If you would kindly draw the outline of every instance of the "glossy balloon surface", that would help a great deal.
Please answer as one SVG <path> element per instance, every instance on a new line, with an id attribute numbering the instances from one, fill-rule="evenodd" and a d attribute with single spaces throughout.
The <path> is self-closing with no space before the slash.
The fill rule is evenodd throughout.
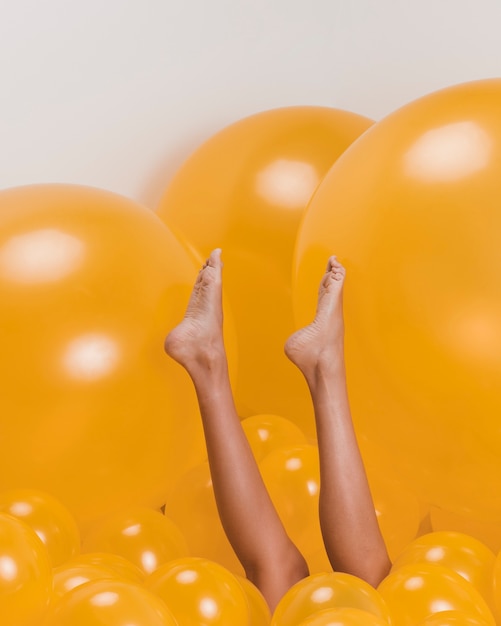
<path id="1" fill-rule="evenodd" d="M 78 567 L 90 565 L 104 568 L 114 573 L 116 577 L 135 583 L 142 583 L 145 577 L 145 573 L 136 565 L 126 558 L 117 554 L 106 552 L 86 552 L 75 557 L 65 565 Z"/>
<path id="2" fill-rule="evenodd" d="M 443 611 L 432 615 L 426 618 L 421 623 L 420 621 L 419 626 L 487 626 L 488 622 L 475 615 L 461 611 Z"/>
<path id="3" fill-rule="evenodd" d="M 264 597 L 257 587 L 245 577 L 237 575 L 237 578 L 247 598 L 251 626 L 269 626 L 271 621 L 271 613 L 267 603 Z"/>
<path id="4" fill-rule="evenodd" d="M 2 623 L 11 626 L 38 626 L 49 605 L 52 583 L 52 572 L 49 557 L 45 547 L 33 529 L 23 522 L 6 513 L 0 513 L 0 614 Z"/>
<path id="5" fill-rule="evenodd" d="M 61 502 L 48 493 L 32 490 L 20 489 L 14 490 L 0 491 L 0 511 L 10 514 L 25 522 L 33 529 L 44 544 L 50 557 L 52 567 L 57 567 L 80 552 L 80 533 L 76 522 L 73 516 Z"/>
<path id="6" fill-rule="evenodd" d="M 148 509 L 136 508 L 119 511 L 95 523 L 83 537 L 82 552 L 107 552 L 120 555 L 135 565 L 146 575 L 150 574 L 164 563 L 188 554 L 188 548 L 183 533 L 174 522 L 160 512 Z"/>
<path id="7" fill-rule="evenodd" d="M 179 626 L 163 601 L 142 586 L 127 582 L 115 580 L 94 580 L 74 588 L 63 596 L 49 611 L 43 626 L 125 626 L 136 625 L 145 626 Z"/>
<path id="8" fill-rule="evenodd" d="M 442 565 L 455 571 L 477 588 L 491 608 L 493 608 L 493 572 L 496 557 L 492 551 L 480 541 L 462 533 L 442 531 L 430 533 L 419 537 L 413 541 L 398 555 L 393 564 L 393 571 L 402 566 L 417 563 L 425 563 Z"/>
<path id="9" fill-rule="evenodd" d="M 0 442 L 0 488 L 35 488 L 49 492 L 62 501 L 83 524 L 122 504 L 145 504 L 160 507 L 171 481 L 204 455 L 204 445 L 192 383 L 182 368 L 163 353 L 164 335 L 181 319 L 198 269 L 185 248 L 151 211 L 121 196 L 97 189 L 70 185 L 36 185 L 0 191 L 0 322 L 2 395 L 0 399 L 2 438 Z"/>
<path id="10" fill-rule="evenodd" d="M 258 465 L 267 489 L 288 534 L 307 560 L 311 573 L 325 572 L 331 570 L 324 547 L 321 532 L 318 511 L 320 484 L 320 475 L 318 449 L 315 445 L 304 444 L 293 446 L 277 448 L 268 454 Z"/>
<path id="11" fill-rule="evenodd" d="M 373 613 L 352 608 L 338 608 L 323 610 L 315 613 L 298 623 L 298 626 L 388 626 L 388 622 L 381 618 L 376 617 Z"/>
<path id="12" fill-rule="evenodd" d="M 235 574 L 243 575 L 244 571 L 227 538 L 219 517 L 215 499 L 213 486 L 208 462 L 204 461 L 181 477 L 169 493 L 165 505 L 165 514 L 181 528 L 189 548 L 190 554 L 205 558 L 216 562 L 227 568 Z"/>
<path id="13" fill-rule="evenodd" d="M 73 589 L 91 581 L 100 580 L 111 580 L 120 578 L 113 570 L 102 565 L 65 563 L 65 564 L 53 569 L 53 587 L 51 603 L 54 604 L 60 601 L 60 599 Z"/>
<path id="14" fill-rule="evenodd" d="M 224 567 L 206 559 L 192 557 L 176 560 L 164 565 L 145 580 L 146 587 L 162 598 L 178 622 L 184 626 L 225 626 L 229 623 L 233 626 L 253 626 L 250 621 L 250 611 L 246 595 L 236 577 Z"/>
<path id="15" fill-rule="evenodd" d="M 498 496 L 501 467 L 499 416 L 501 412 L 501 258 L 499 251 L 501 180 L 499 173 L 501 154 L 501 79 L 493 79 L 454 86 L 413 101 L 374 125 L 338 159 L 318 188 L 307 209 L 298 234 L 295 256 L 294 302 L 298 325 L 309 322 L 313 317 L 319 275 L 330 255 L 337 254 L 348 270 L 345 287 L 346 353 L 350 397 L 357 428 L 387 448 L 387 453 L 397 461 L 400 476 L 411 482 L 421 500 L 457 513 L 500 521 L 501 501 Z"/>
<path id="16" fill-rule="evenodd" d="M 307 444 L 307 438 L 294 422 L 281 416 L 269 414 L 263 414 L 259 415 L 254 415 L 242 420 L 242 427 L 251 446 L 256 461 L 260 462 L 268 454 L 278 448 Z"/>
<path id="17" fill-rule="evenodd" d="M 461 611 L 472 614 L 494 626 L 494 618 L 485 601 L 475 587 L 456 572 L 444 566 L 426 563 L 419 563 L 400 567 L 388 575 L 377 588 L 387 603 L 396 623 L 402 626 L 410 626 L 420 622 L 432 614 L 452 610 Z"/>
<path id="18" fill-rule="evenodd" d="M 322 610 L 345 607 L 357 609 L 367 612 L 384 621 L 391 622 L 390 612 L 384 600 L 377 590 L 364 581 L 354 576 L 337 572 L 321 573 L 310 576 L 293 586 L 283 597 L 275 609 L 272 619 L 272 626 L 295 626 L 303 620 Z"/>

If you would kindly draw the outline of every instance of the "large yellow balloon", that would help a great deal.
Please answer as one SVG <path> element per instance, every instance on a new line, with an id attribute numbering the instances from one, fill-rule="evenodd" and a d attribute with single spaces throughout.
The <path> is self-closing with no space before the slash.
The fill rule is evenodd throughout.
<path id="1" fill-rule="evenodd" d="M 33 529 L 22 521 L 15 518 L 8 514 L 0 513 L 0 614 L 2 623 L 12 626 L 38 626 L 49 605 L 52 583 L 52 573 L 49 557 L 45 547 Z"/>
<path id="2" fill-rule="evenodd" d="M 499 251 L 501 181 L 499 166 L 501 159 L 501 78 L 458 85 L 411 102 L 373 126 L 341 156 L 319 186 L 307 210 L 299 232 L 295 256 L 296 276 L 294 294 L 298 325 L 309 321 L 313 317 L 319 275 L 329 255 L 337 254 L 347 267 L 345 302 L 346 324 L 346 353 L 351 401 L 358 429 L 382 444 L 397 462 L 400 476 L 409 479 L 422 500 L 460 514 L 474 514 L 480 519 L 501 519 L 499 488 L 501 477 L 501 431 L 498 424 L 501 411 L 501 258 Z"/>
<path id="3" fill-rule="evenodd" d="M 236 577 L 223 566 L 206 559 L 192 557 L 173 561 L 161 567 L 145 580 L 146 587 L 162 598 L 181 626 L 253 626 L 250 621 L 250 611 L 246 595 Z"/>
<path id="4" fill-rule="evenodd" d="M 296 626 L 303 620 L 320 611 L 335 608 L 352 608 L 367 612 L 384 621 L 391 623 L 391 615 L 385 601 L 377 590 L 364 581 L 352 575 L 337 572 L 319 573 L 308 577 L 297 583 L 282 597 L 273 614 L 271 626 Z"/>
<path id="5" fill-rule="evenodd" d="M 188 548 L 183 533 L 174 522 L 158 511 L 141 508 L 122 509 L 98 521 L 83 534 L 82 552 L 107 552 L 121 556 L 128 560 L 139 568 L 145 576 L 150 574 L 163 564 L 171 560 L 188 555 Z"/>
<path id="6" fill-rule="evenodd" d="M 264 413 L 275 413 L 293 419 L 312 437 L 314 430 L 308 392 L 301 376 L 283 354 L 283 343 L 293 328 L 290 294 L 290 273 L 293 249 L 298 225 L 305 207 L 318 184 L 339 155 L 373 123 L 370 119 L 334 108 L 306 106 L 274 109 L 251 116 L 225 128 L 207 141 L 186 161 L 167 188 L 158 208 L 158 214 L 175 232 L 179 232 L 205 257 L 214 246 L 223 248 L 225 293 L 234 313 L 239 352 L 239 374 L 235 390 L 238 411 L 243 416 Z"/>
<path id="7" fill-rule="evenodd" d="M 37 185 L 0 191 L 0 361 L 1 393 L 0 488 L 38 488 L 57 496 L 83 523 L 118 505 L 136 503 L 160 506 L 172 480 L 204 455 L 204 444 L 192 384 L 185 372 L 163 353 L 164 334 L 181 319 L 198 269 L 183 246 L 152 212 L 121 196 L 92 188 L 68 185 Z"/>
<path id="8" fill-rule="evenodd" d="M 37 534 L 45 546 L 49 555 L 52 567 L 57 567 L 76 555 L 80 552 L 80 533 L 75 520 L 66 507 L 57 499 L 47 493 L 34 490 L 20 489 L 18 490 L 8 490 L 0 492 L 0 511 L 10 514 L 28 524 Z"/>
<path id="9" fill-rule="evenodd" d="M 405 565 L 390 573 L 381 583 L 378 588 L 381 595 L 387 603 L 396 624 L 400 626 L 413 626 L 433 614 L 443 611 L 455 610 L 473 614 L 484 620 L 492 626 L 495 626 L 494 618 L 483 598 L 474 586 L 455 571 L 442 565 L 423 563 L 417 563 L 409 565 Z"/>
<path id="10" fill-rule="evenodd" d="M 110 579 L 105 580 L 101 579 L 87 582 L 68 591 L 49 611 L 42 626 L 126 626 L 130 625 L 151 626 L 179 626 L 163 601 L 154 594 L 143 587 L 130 582 Z"/>

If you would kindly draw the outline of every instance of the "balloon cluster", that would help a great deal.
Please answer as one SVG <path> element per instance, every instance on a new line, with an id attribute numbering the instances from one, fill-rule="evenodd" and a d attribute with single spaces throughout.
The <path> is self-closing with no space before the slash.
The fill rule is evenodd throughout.
<path id="1" fill-rule="evenodd" d="M 156 214 L 117 194 L 75 185 L 37 185 L 0 191 L 0 415 L 0 615 L 12 626 L 124 625 L 165 626 L 294 626 L 363 625 L 492 626 L 501 616 L 501 444 L 498 417 L 501 413 L 501 177 L 501 79 L 454 86 L 412 102 L 377 123 L 349 112 L 320 107 L 292 107 L 264 112 L 231 125 L 207 141 L 186 162 L 168 186 Z M 245 578 L 218 519 L 194 390 L 185 372 L 163 354 L 163 336 L 181 319 L 200 260 L 214 247 L 224 248 L 226 339 L 237 410 L 271 497 L 291 537 L 306 556 L 312 574 L 287 592 L 272 617 L 259 591 Z M 350 401 L 378 518 L 394 566 L 377 591 L 353 576 L 332 572 L 323 547 L 317 512 L 320 481 L 313 415 L 305 383 L 283 354 L 284 338 L 313 317 L 319 275 L 332 252 L 348 267 L 345 301 L 346 349 Z"/>

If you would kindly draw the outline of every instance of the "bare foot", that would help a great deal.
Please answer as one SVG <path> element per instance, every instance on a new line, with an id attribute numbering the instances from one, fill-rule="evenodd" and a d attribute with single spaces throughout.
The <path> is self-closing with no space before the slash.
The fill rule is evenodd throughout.
<path id="1" fill-rule="evenodd" d="M 346 270 L 333 255 L 328 261 L 327 267 L 319 288 L 316 314 L 312 323 L 291 335 L 285 345 L 285 352 L 288 357 L 302 372 L 309 381 L 319 367 L 332 366 L 337 367 L 339 362 L 343 363 L 343 348 L 344 328 L 342 298 L 343 287 Z"/>
<path id="2" fill-rule="evenodd" d="M 166 337 L 164 346 L 167 353 L 187 369 L 190 374 L 196 366 L 209 367 L 214 360 L 224 355 L 224 347 L 222 329 L 223 320 L 222 303 L 222 272 L 221 249 L 214 249 L 200 271 L 194 285 L 184 318 Z"/>

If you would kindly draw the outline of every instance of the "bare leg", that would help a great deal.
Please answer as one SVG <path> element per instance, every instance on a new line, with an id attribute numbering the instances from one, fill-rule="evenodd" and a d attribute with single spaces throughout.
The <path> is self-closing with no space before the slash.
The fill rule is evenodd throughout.
<path id="1" fill-rule="evenodd" d="M 286 591 L 295 583 L 308 574 L 306 562 L 287 535 L 265 488 L 236 411 L 230 385 L 222 331 L 223 317 L 221 297 L 221 268 L 220 250 L 214 250 L 198 275 L 183 321 L 167 337 L 165 343 L 166 352 L 187 370 L 195 386 L 201 413 L 216 501 L 220 517 L 227 536 L 249 579 L 260 589 L 272 610 Z"/>
<path id="2" fill-rule="evenodd" d="M 321 481 L 319 509 L 322 532 L 328 557 L 334 569 L 355 575 L 375 586 L 387 575 L 391 565 L 379 528 L 364 468 L 353 427 L 347 392 L 344 356 L 344 326 L 342 306 L 342 293 L 346 270 L 335 257 L 331 257 L 320 285 L 316 316 L 312 323 L 291 336 L 285 346 L 285 353 L 301 370 L 308 384 L 314 406 L 319 448 Z"/>

